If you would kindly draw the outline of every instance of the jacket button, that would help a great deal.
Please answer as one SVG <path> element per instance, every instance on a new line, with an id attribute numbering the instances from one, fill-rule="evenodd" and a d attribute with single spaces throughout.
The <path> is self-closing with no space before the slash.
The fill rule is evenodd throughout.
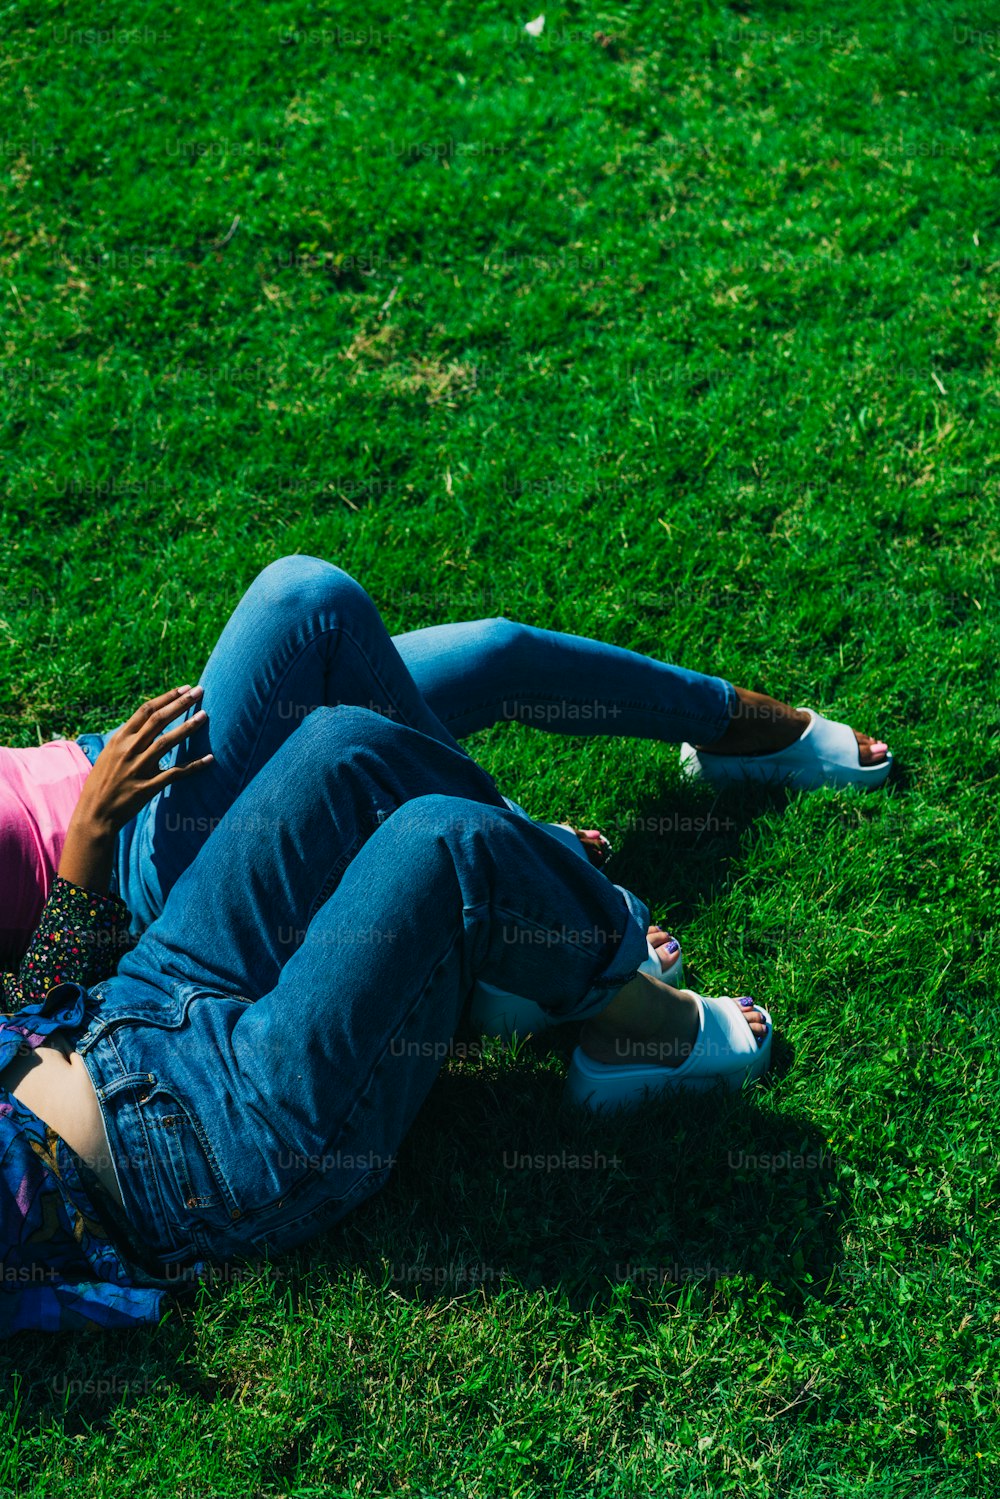
<path id="1" fill-rule="evenodd" d="M 240 1218 L 241 1216 L 240 1210 L 234 1208 L 231 1212 L 231 1219 L 234 1221 Z"/>

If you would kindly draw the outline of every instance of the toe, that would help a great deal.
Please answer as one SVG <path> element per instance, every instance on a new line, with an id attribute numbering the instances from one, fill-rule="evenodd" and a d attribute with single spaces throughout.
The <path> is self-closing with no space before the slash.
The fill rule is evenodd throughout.
<path id="1" fill-rule="evenodd" d="M 665 971 L 675 963 L 680 952 L 680 944 L 673 936 L 657 925 L 648 927 L 647 937 L 650 944 L 658 954 L 662 970 Z"/>
<path id="2" fill-rule="evenodd" d="M 743 996 L 733 1001 L 738 1005 L 752 1032 L 760 1045 L 767 1037 L 767 1021 L 755 1005 L 751 996 Z"/>
<path id="3" fill-rule="evenodd" d="M 888 753 L 888 745 L 883 741 L 875 739 L 870 736 L 854 731 L 859 746 L 859 763 L 863 766 L 874 765 L 884 763 Z"/>

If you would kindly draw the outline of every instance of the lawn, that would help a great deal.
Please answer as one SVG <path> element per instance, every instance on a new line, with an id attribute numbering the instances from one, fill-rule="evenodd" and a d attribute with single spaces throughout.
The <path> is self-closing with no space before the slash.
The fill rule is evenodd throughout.
<path id="1" fill-rule="evenodd" d="M 473 1042 L 445 1064 L 384 1191 L 308 1252 L 216 1279 L 154 1331 L 89 1339 L 20 1337 L 3 1349 L 0 1493 L 189 1499 L 707 1495 L 964 1499 L 1000 1490 L 1000 1182 L 998 563 L 1000 548 L 997 370 L 1000 29 L 956 0 L 558 5 L 536 39 L 510 5 L 267 4 L 78 7 L 21 0 L 5 7 L 0 168 L 2 519 L 0 741 L 23 745 L 115 725 L 146 697 L 196 676 L 238 596 L 265 563 L 294 551 L 329 557 L 363 581 L 393 631 L 492 614 L 596 636 L 822 709 L 889 740 L 898 764 L 885 791 L 781 797 L 686 787 L 669 745 L 553 735 L 503 722 L 466 743 L 532 815 L 604 827 L 617 847 L 615 872 L 682 941 L 695 988 L 762 998 L 778 1027 L 773 1077 L 751 1097 L 660 1105 L 617 1125 L 568 1116 L 560 1098 L 572 1032 L 514 1047 Z"/>

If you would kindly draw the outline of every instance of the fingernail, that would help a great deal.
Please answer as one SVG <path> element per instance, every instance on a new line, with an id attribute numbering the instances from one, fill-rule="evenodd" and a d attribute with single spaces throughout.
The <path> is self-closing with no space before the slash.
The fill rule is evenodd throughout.
<path id="1" fill-rule="evenodd" d="M 204 690 L 203 686 L 199 685 L 187 689 L 192 697 L 203 694 Z"/>
<path id="2" fill-rule="evenodd" d="M 668 953 L 674 953 L 679 952 L 680 948 L 679 941 L 672 939 L 666 944 L 666 949 Z"/>

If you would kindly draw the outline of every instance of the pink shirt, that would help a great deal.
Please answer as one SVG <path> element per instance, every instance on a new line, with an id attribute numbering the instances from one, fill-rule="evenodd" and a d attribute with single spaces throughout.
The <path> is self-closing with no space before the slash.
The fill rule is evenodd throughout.
<path id="1" fill-rule="evenodd" d="M 24 951 L 36 927 L 59 864 L 69 824 L 84 783 L 92 767 L 85 753 L 75 741 L 57 740 L 32 749 L 0 748 L 0 962 L 13 967 Z"/>

